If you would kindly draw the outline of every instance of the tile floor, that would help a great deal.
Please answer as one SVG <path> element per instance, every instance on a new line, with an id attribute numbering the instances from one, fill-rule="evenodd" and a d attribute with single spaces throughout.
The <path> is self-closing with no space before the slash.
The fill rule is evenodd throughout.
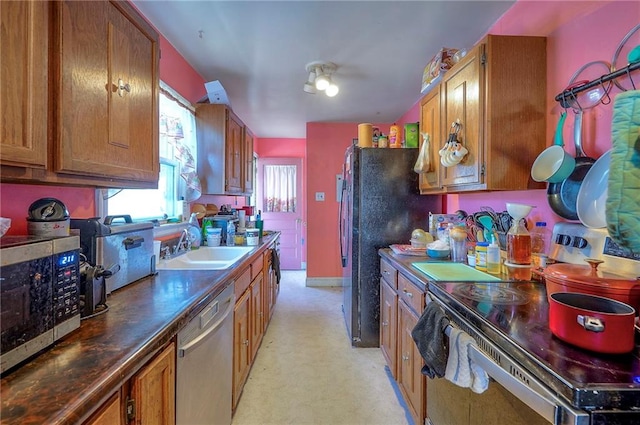
<path id="1" fill-rule="evenodd" d="M 358 425 L 407 425 L 407 420 L 384 368 L 385 362 L 379 348 L 354 348 L 349 344 L 341 308 L 342 304 L 342 288 L 305 287 L 305 271 L 283 271 L 280 292 L 275 311 L 249 376 L 231 425 Z"/>

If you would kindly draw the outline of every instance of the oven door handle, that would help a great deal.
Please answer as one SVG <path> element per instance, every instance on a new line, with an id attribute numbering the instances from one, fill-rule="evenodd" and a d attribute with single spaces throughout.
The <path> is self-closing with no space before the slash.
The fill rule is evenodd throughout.
<path id="1" fill-rule="evenodd" d="M 544 388 L 533 389 L 528 386 L 499 366 L 475 345 L 469 345 L 469 354 L 472 360 L 486 371 L 488 375 L 544 418 L 555 425 L 588 425 L 590 420 L 588 413 L 574 408 L 566 403 Z M 527 379 L 535 379 L 526 372 L 518 371 L 524 374 Z"/>

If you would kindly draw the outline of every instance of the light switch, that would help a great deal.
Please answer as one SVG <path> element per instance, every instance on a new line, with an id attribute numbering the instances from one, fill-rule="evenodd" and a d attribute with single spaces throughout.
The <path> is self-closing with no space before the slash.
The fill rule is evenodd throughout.
<path id="1" fill-rule="evenodd" d="M 315 200 L 318 201 L 325 201 L 325 193 L 323 192 L 316 192 L 315 195 Z"/>

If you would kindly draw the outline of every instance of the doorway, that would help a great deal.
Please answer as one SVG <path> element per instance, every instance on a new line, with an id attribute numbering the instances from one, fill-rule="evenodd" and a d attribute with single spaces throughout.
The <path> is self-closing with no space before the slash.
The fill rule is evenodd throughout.
<path id="1" fill-rule="evenodd" d="M 289 270 L 300 270 L 304 268 L 304 249 L 306 222 L 304 220 L 304 200 L 302 158 L 258 158 L 258 165 L 257 191 L 256 207 L 261 210 L 265 229 L 281 232 L 280 241 L 280 264 L 282 269 Z"/>

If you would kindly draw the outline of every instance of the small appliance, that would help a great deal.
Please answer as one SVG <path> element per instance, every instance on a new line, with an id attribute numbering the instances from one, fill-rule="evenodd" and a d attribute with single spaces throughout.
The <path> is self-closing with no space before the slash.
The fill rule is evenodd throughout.
<path id="1" fill-rule="evenodd" d="M 79 238 L 74 236 L 55 238 L 46 238 L 31 236 L 4 236 L 0 241 L 0 324 L 1 330 L 0 361 L 0 374 L 4 372 L 37 353 L 80 326 L 79 293 Z"/>
<path id="2" fill-rule="evenodd" d="M 86 257 L 88 263 L 92 266 L 99 266 L 105 269 L 113 271 L 113 276 L 106 280 L 106 295 L 139 279 L 155 273 L 155 257 L 153 251 L 153 222 L 134 223 L 129 215 L 106 216 L 103 223 L 99 218 L 77 219 L 71 219 L 71 229 L 80 229 L 80 243 L 81 251 Z"/>

